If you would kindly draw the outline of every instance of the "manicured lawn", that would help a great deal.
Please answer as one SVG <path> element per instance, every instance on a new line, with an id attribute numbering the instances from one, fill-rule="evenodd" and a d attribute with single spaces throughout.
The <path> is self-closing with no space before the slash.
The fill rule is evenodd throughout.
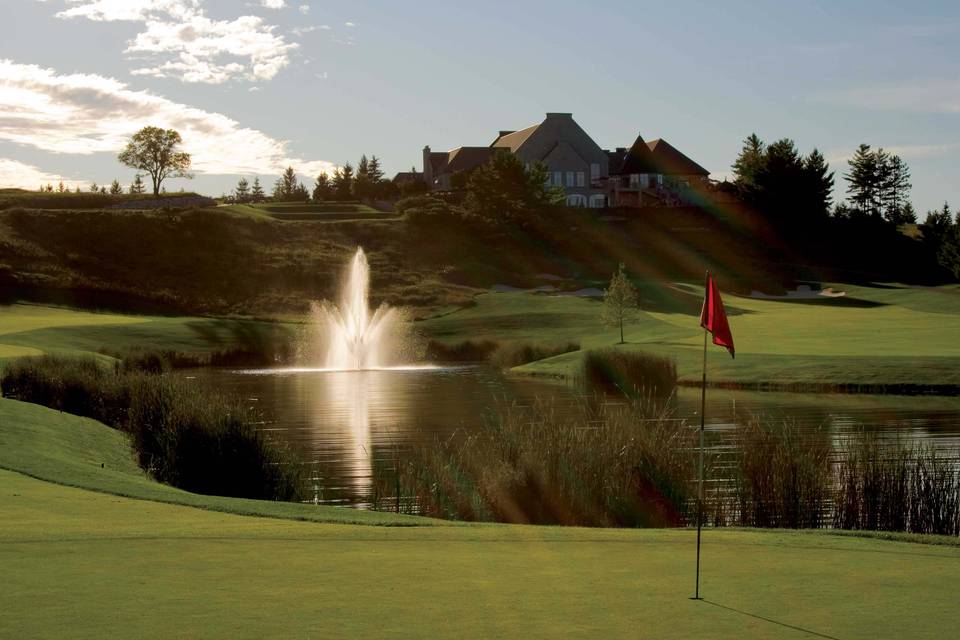
<path id="1" fill-rule="evenodd" d="M 135 348 L 149 348 L 197 352 L 204 352 L 257 340 L 258 335 L 279 328 L 276 324 L 248 320 L 155 316 L 143 316 L 97 313 L 41 305 L 15 304 L 0 307 L 0 361 L 18 356 L 51 353 L 86 355 L 96 354 L 101 349 L 117 351 Z"/>
<path id="2" fill-rule="evenodd" d="M 712 347 L 710 363 L 712 381 L 960 384 L 960 290 L 956 287 L 921 288 L 833 285 L 848 294 L 842 298 L 801 301 L 763 300 L 726 295 L 725 299 L 737 347 L 737 359 L 731 360 L 722 349 Z M 601 302 L 590 299 L 515 293 L 490 293 L 478 297 L 476 306 L 422 323 L 425 331 L 447 341 L 484 338 L 506 340 L 557 341 L 579 340 L 583 349 L 615 344 L 618 332 L 600 325 Z M 652 285 L 643 288 L 646 310 L 626 331 L 627 348 L 648 350 L 676 357 L 680 379 L 699 380 L 703 337 L 698 318 L 701 288 L 693 285 Z M 515 369 L 522 374 L 571 375 L 581 359 L 576 351 Z"/>
<path id="3" fill-rule="evenodd" d="M 4 569 L 4 587 L 0 592 L 0 637 L 461 637 L 613 637 L 792 638 L 814 633 L 830 637 L 891 637 L 936 638 L 960 623 L 954 586 L 960 578 L 960 548 L 831 535 L 823 532 L 706 531 L 703 550 L 703 602 L 690 601 L 695 532 L 686 530 L 608 530 L 497 525 L 459 525 L 341 509 L 195 496 L 150 482 L 131 462 L 123 436 L 98 423 L 4 399 L 0 403 L 0 468 L 0 483 L 0 564 Z M 330 523 L 419 524 L 409 527 Z M 297 521 L 309 512 L 322 522 Z M 64 482 L 96 490 L 91 491 L 52 482 Z"/>
<path id="4" fill-rule="evenodd" d="M 22 473 L 39 479 L 91 490 L 144 499 L 236 513 L 327 522 L 354 522 L 403 526 L 418 525 L 434 522 L 420 518 L 323 506 L 217 497 L 195 494 L 154 482 L 137 465 L 132 456 L 127 436 L 96 421 L 67 414 L 36 405 L 0 398 L 0 468 Z"/>

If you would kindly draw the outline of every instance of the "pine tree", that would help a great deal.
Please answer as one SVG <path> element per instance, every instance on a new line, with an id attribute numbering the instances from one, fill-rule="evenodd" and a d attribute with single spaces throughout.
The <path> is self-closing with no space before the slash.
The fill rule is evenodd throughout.
<path id="1" fill-rule="evenodd" d="M 143 194 L 145 191 L 145 186 L 141 174 L 136 174 L 135 179 L 131 184 L 129 188 L 129 193 L 136 195 Z"/>
<path id="2" fill-rule="evenodd" d="M 75 188 L 75 193 L 81 193 L 81 189 L 79 185 L 78 184 Z"/>
<path id="3" fill-rule="evenodd" d="M 101 190 L 99 186 L 96 182 L 92 182 L 90 185 L 90 192 L 93 193 L 97 193 Z"/>
<path id="4" fill-rule="evenodd" d="M 274 201 L 288 201 L 297 199 L 297 191 L 298 184 L 296 172 L 292 166 L 288 166 L 281 176 L 275 183 L 273 194 Z"/>
<path id="5" fill-rule="evenodd" d="M 901 207 L 898 218 L 897 224 L 917 224 L 917 217 L 913 205 L 908 201 Z"/>
<path id="6" fill-rule="evenodd" d="M 107 195 L 108 191 L 106 186 L 101 186 L 99 190 L 99 193 L 102 195 Z"/>
<path id="7" fill-rule="evenodd" d="M 349 200 L 353 191 L 354 171 L 349 162 L 335 171 L 333 179 L 333 184 L 335 195 L 338 200 Z"/>
<path id="8" fill-rule="evenodd" d="M 824 156 L 815 148 L 803 161 L 804 178 L 802 186 L 805 203 L 808 213 L 822 218 L 829 215 L 832 202 L 832 196 L 834 184 L 834 173 L 829 170 L 829 165 Z"/>
<path id="9" fill-rule="evenodd" d="M 372 184 L 369 173 L 369 162 L 365 154 L 363 155 L 358 163 L 353 185 L 353 192 L 356 197 L 361 200 L 365 200 L 371 196 Z"/>
<path id="10" fill-rule="evenodd" d="M 765 163 L 766 148 L 764 142 L 753 132 L 744 142 L 741 152 L 732 166 L 735 179 L 735 183 L 742 193 L 748 197 L 756 188 L 756 178 Z"/>
<path id="11" fill-rule="evenodd" d="M 265 201 L 265 194 L 258 177 L 255 178 L 250 195 L 251 201 L 255 203 L 259 203 Z"/>
<path id="12" fill-rule="evenodd" d="M 249 188 L 249 184 L 245 177 L 241 177 L 238 182 L 234 194 L 236 202 L 241 203 L 245 203 L 249 201 L 250 197 Z"/>
<path id="13" fill-rule="evenodd" d="M 322 202 L 331 199 L 333 195 L 333 188 L 329 178 L 326 174 L 322 173 L 317 176 L 312 194 L 313 201 Z"/>
<path id="14" fill-rule="evenodd" d="M 58 185 L 57 190 L 59 193 L 63 193 L 67 190 L 64 183 L 62 179 L 60 179 Z"/>
<path id="15" fill-rule="evenodd" d="M 609 287 L 604 292 L 603 322 L 605 326 L 618 327 L 620 334 L 619 344 L 624 344 L 624 324 L 635 319 L 639 306 L 639 298 L 637 290 L 627 277 L 624 263 L 620 263 L 617 271 L 612 276 Z"/>
<path id="16" fill-rule="evenodd" d="M 115 179 L 111 184 L 109 192 L 112 195 L 119 195 L 123 193 L 122 187 L 118 180 Z"/>
<path id="17" fill-rule="evenodd" d="M 384 178 L 384 173 L 381 167 L 381 160 L 374 155 L 370 159 L 368 169 L 368 175 L 371 182 L 375 185 L 381 182 Z"/>
<path id="18" fill-rule="evenodd" d="M 901 224 L 905 223 L 903 211 L 909 197 L 909 193 L 912 186 L 910 182 L 910 174 L 908 166 L 899 156 L 894 155 L 889 158 L 885 179 L 884 200 L 884 218 L 895 224 Z"/>
<path id="19" fill-rule="evenodd" d="M 850 168 L 848 173 L 843 175 L 849 184 L 847 191 L 850 201 L 859 212 L 864 215 L 878 215 L 878 182 L 881 171 L 877 163 L 878 155 L 872 151 L 870 145 L 861 144 L 848 163 Z"/>

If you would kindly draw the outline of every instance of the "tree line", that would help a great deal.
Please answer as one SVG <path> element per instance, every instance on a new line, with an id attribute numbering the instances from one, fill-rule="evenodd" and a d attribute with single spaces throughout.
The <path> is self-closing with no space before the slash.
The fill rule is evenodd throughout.
<path id="1" fill-rule="evenodd" d="M 388 199 L 396 197 L 399 192 L 396 186 L 386 178 L 381 166 L 381 161 L 376 155 L 369 157 L 363 155 L 355 167 L 349 162 L 337 168 L 330 174 L 322 173 L 317 176 L 311 190 L 300 180 L 294 167 L 288 166 L 275 183 L 270 197 L 273 201 L 304 202 L 311 200 L 316 202 Z M 259 178 L 255 178 L 252 186 L 245 177 L 241 177 L 229 198 L 235 202 L 241 203 L 266 201 L 267 197 L 259 182 Z"/>

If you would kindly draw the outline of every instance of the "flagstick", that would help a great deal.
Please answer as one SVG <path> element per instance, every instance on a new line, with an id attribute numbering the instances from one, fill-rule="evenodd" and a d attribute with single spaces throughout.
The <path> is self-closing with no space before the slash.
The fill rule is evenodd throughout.
<path id="1" fill-rule="evenodd" d="M 701 410 L 701 421 L 699 433 L 699 480 L 697 514 L 697 539 L 695 599 L 700 599 L 699 592 L 700 558 L 701 536 L 703 513 L 704 483 L 704 438 L 705 416 L 706 376 L 707 352 L 707 329 L 704 328 L 703 366 L 702 379 Z"/>

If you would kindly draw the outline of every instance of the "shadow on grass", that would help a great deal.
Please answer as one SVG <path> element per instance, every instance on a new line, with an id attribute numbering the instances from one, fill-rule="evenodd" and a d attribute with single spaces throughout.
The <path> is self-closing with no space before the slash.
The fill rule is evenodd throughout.
<path id="1" fill-rule="evenodd" d="M 836 637 L 798 626 L 782 622 L 766 617 L 731 607 L 706 599 L 700 599 L 705 603 L 735 613 L 763 621 L 785 628 L 798 631 L 813 636 L 830 640 L 841 640 Z"/>

